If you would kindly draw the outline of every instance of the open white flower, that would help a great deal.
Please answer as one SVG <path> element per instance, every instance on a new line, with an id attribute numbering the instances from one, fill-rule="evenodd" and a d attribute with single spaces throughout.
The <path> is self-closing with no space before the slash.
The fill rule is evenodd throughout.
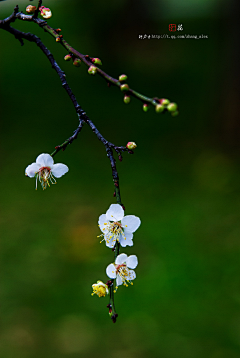
<path id="1" fill-rule="evenodd" d="M 32 177 L 36 177 L 36 190 L 37 188 L 37 180 L 39 179 L 40 182 L 43 189 L 46 189 L 50 184 L 55 184 L 56 182 L 55 178 L 53 177 L 59 178 L 69 171 L 68 167 L 64 164 L 58 163 L 59 164 L 54 164 L 53 158 L 49 154 L 45 154 L 43 153 L 38 156 L 35 163 L 30 164 L 26 169 L 25 172 L 26 176 Z"/>
<path id="2" fill-rule="evenodd" d="M 105 239 L 107 247 L 113 248 L 117 240 L 122 247 L 131 246 L 133 245 L 132 237 L 133 239 L 133 234 L 139 227 L 141 222 L 139 218 L 133 215 L 129 215 L 124 217 L 124 211 L 121 205 L 117 204 L 111 204 L 109 208 L 106 213 L 101 215 L 98 222 L 100 229 L 103 233 L 103 234 L 99 236 L 104 236 L 104 241 Z"/>
<path id="3" fill-rule="evenodd" d="M 133 284 L 132 282 L 136 277 L 135 271 L 132 269 L 136 268 L 138 264 L 138 260 L 136 255 L 130 255 L 129 258 L 126 254 L 122 253 L 122 254 L 118 255 L 115 261 L 115 264 L 111 264 L 107 266 L 106 272 L 107 276 L 112 279 L 116 279 L 116 286 L 122 285 L 122 284 L 127 287 L 128 283 Z"/>

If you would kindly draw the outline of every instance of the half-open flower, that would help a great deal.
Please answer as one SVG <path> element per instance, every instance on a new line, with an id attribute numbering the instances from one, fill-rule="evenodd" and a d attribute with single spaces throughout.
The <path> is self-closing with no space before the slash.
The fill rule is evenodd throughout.
<path id="1" fill-rule="evenodd" d="M 133 239 L 133 234 L 139 227 L 141 222 L 139 218 L 133 215 L 129 215 L 124 217 L 124 211 L 121 205 L 117 204 L 111 204 L 109 208 L 106 213 L 101 215 L 98 222 L 100 229 L 103 234 L 99 236 L 104 236 L 104 240 L 106 241 L 106 245 L 112 249 L 115 245 L 117 240 L 122 247 L 131 246 L 133 245 L 132 237 Z"/>
<path id="2" fill-rule="evenodd" d="M 39 179 L 40 182 L 43 189 L 46 189 L 50 184 L 55 184 L 56 182 L 55 178 L 53 177 L 59 178 L 69 171 L 68 167 L 64 164 L 58 163 L 59 164 L 54 164 L 53 158 L 49 154 L 45 154 L 43 153 L 38 156 L 35 163 L 30 164 L 26 169 L 25 172 L 26 176 L 32 177 L 36 177 L 36 190 L 37 188 L 37 180 Z"/>
<path id="3" fill-rule="evenodd" d="M 52 17 L 52 13 L 50 9 L 43 6 L 42 6 L 39 8 L 41 16 L 45 19 L 48 19 Z"/>
<path id="4" fill-rule="evenodd" d="M 92 297 L 95 293 L 98 297 L 105 297 L 109 292 L 107 284 L 105 284 L 101 281 L 97 281 L 97 283 L 92 285 L 93 290 Z"/>
<path id="5" fill-rule="evenodd" d="M 138 260 L 136 255 L 130 255 L 129 258 L 126 254 L 122 253 L 122 254 L 118 255 L 115 261 L 115 264 L 111 263 L 113 264 L 108 265 L 107 270 L 106 268 L 106 273 L 109 278 L 114 279 L 116 278 L 116 286 L 122 285 L 122 284 L 127 287 L 128 283 L 133 284 L 132 282 L 136 277 L 135 271 L 132 269 L 136 268 L 138 264 Z"/>

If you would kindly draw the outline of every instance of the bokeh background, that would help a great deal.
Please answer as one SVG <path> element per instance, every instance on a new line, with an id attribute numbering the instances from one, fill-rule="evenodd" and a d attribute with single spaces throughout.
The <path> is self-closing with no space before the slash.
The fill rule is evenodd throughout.
<path id="1" fill-rule="evenodd" d="M 0 353 L 2 358 L 98 357 L 153 358 L 237 358 L 240 354 L 240 182 L 239 69 L 239 28 L 237 18 L 239 4 L 237 0 L 228 2 L 219 1 L 138 0 L 96 1 L 50 0 L 43 4 L 52 8 L 53 16 L 48 23 L 55 28 L 60 27 L 66 40 L 82 53 L 101 58 L 104 70 L 115 77 L 126 72 L 131 87 L 149 96 L 165 97 L 179 104 L 180 117 L 156 114 L 153 108 L 144 114 L 140 101 L 133 99 L 129 105 L 124 105 L 122 93 L 115 87 L 108 88 L 103 78 L 88 75 L 86 67 L 76 68 L 63 60 L 66 51 L 36 25 L 17 21 L 13 27 L 37 34 L 51 51 L 66 74 L 70 85 L 82 106 L 104 137 L 118 145 L 134 140 L 138 146 L 133 155 L 124 154 L 123 162 L 118 162 L 122 197 L 127 213 L 141 217 L 142 224 L 134 236 L 134 246 L 122 252 L 138 255 L 137 278 L 132 287 L 119 289 L 116 296 L 116 305 L 119 317 L 115 325 L 108 316 L 108 298 L 91 297 L 91 285 L 99 279 L 106 281 L 105 267 L 113 260 L 111 251 L 99 242 L 98 218 L 114 202 L 111 169 L 103 147 L 86 124 L 76 141 L 63 152 L 58 153 L 54 159 L 68 165 L 71 171 L 44 192 L 40 188 L 35 192 L 35 180 L 25 177 L 24 170 L 41 153 L 49 153 L 71 135 L 78 123 L 73 107 L 50 64 L 35 44 L 25 41 L 24 47 L 7 32 L 0 31 L 1 54 L 0 58 L 1 144 L 1 246 L 2 252 Z M 169 34 L 168 23 L 183 24 L 183 30 L 180 34 L 207 35 L 209 39 L 139 40 L 138 34 Z M 14 0 L 0 2 L 1 19 L 8 16 L 16 4 Z M 19 8 L 24 11 L 29 2 L 18 0 Z"/>

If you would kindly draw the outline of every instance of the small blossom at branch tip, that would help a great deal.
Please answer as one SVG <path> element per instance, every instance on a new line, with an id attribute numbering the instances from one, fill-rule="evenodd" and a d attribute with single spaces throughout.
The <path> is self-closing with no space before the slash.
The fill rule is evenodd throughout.
<path id="1" fill-rule="evenodd" d="M 99 227 L 102 233 L 99 237 L 103 237 L 102 241 L 105 241 L 107 247 L 113 248 L 117 242 L 123 247 L 129 246 L 133 246 L 133 234 L 139 227 L 141 223 L 140 219 L 134 215 L 130 215 L 124 216 L 124 210 L 122 206 L 118 204 L 111 204 L 109 208 L 106 213 L 101 215 L 98 221 Z"/>
<path id="2" fill-rule="evenodd" d="M 119 81 L 122 82 L 122 81 L 126 81 L 128 77 L 126 76 L 128 75 L 123 74 L 119 76 Z"/>
<path id="3" fill-rule="evenodd" d="M 36 10 L 37 9 L 36 6 L 30 5 L 29 4 L 26 8 L 26 12 L 29 14 L 33 14 Z"/>
<path id="4" fill-rule="evenodd" d="M 136 275 L 134 270 L 137 266 L 138 264 L 138 260 L 136 255 L 133 255 L 127 256 L 124 252 L 116 257 L 115 264 L 111 263 L 111 264 L 107 266 L 106 271 L 107 276 L 112 279 L 116 279 L 116 289 L 122 284 L 126 287 L 128 287 L 128 284 L 132 285 L 132 281 L 136 278 Z"/>
<path id="5" fill-rule="evenodd" d="M 73 62 L 73 65 L 76 67 L 80 67 L 81 63 L 81 60 L 79 58 L 75 58 Z"/>
<path id="6" fill-rule="evenodd" d="M 39 180 L 44 191 L 50 184 L 56 184 L 56 179 L 54 177 L 59 178 L 68 172 L 69 168 L 64 164 L 61 163 L 55 164 L 51 155 L 43 153 L 38 156 L 35 163 L 30 164 L 26 169 L 25 171 L 25 175 L 31 178 L 35 177 L 36 179 L 36 190 L 37 188 L 37 181 Z"/>
<path id="7" fill-rule="evenodd" d="M 167 110 L 170 112 L 175 112 L 177 109 L 177 104 L 175 103 L 169 103 L 167 106 Z"/>
<path id="8" fill-rule="evenodd" d="M 164 105 L 165 106 L 166 106 L 171 102 L 167 99 L 160 99 L 160 104 Z"/>
<path id="9" fill-rule="evenodd" d="M 64 58 L 65 61 L 70 61 L 72 58 L 73 57 L 69 54 L 67 54 Z"/>
<path id="10" fill-rule="evenodd" d="M 102 63 L 100 59 L 98 58 L 93 58 L 92 61 L 93 63 L 98 65 L 102 65 Z"/>
<path id="11" fill-rule="evenodd" d="M 121 91 L 128 91 L 129 89 L 129 85 L 127 84 L 122 84 L 120 87 Z"/>
<path id="12" fill-rule="evenodd" d="M 178 116 L 179 112 L 176 110 L 175 112 L 171 112 L 172 117 Z"/>
<path id="13" fill-rule="evenodd" d="M 149 107 L 149 105 L 145 103 L 144 105 L 143 103 L 143 111 L 146 112 L 148 111 Z"/>
<path id="14" fill-rule="evenodd" d="M 105 297 L 107 293 L 108 294 L 109 294 L 108 285 L 103 283 L 102 281 L 97 281 L 97 283 L 92 285 L 93 290 L 92 297 L 95 293 L 98 297 Z"/>
<path id="15" fill-rule="evenodd" d="M 43 6 L 42 6 L 39 8 L 41 16 L 45 19 L 48 19 L 52 17 L 52 13 L 50 9 Z"/>
<path id="16" fill-rule="evenodd" d="M 128 142 L 126 146 L 128 149 L 133 150 L 137 147 L 136 143 L 134 142 Z"/>
<path id="17" fill-rule="evenodd" d="M 88 69 L 88 73 L 92 75 L 95 75 L 97 71 L 97 68 L 94 66 L 90 66 Z"/>
<path id="18" fill-rule="evenodd" d="M 164 109 L 165 107 L 163 106 L 165 105 L 159 104 L 157 105 L 156 105 L 155 109 L 156 113 L 161 113 Z"/>
<path id="19" fill-rule="evenodd" d="M 125 95 L 123 100 L 124 100 L 125 105 L 126 104 L 130 103 L 131 97 L 126 95 Z"/>

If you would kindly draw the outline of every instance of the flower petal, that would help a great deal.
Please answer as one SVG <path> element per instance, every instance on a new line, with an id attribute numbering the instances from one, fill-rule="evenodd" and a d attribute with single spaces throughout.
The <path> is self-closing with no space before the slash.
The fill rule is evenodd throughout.
<path id="1" fill-rule="evenodd" d="M 106 235 L 105 234 L 104 238 L 106 242 L 106 246 L 110 248 L 113 248 L 114 247 L 116 242 L 116 238 L 114 237 L 111 238 L 111 239 Z"/>
<path id="2" fill-rule="evenodd" d="M 69 168 L 64 164 L 60 163 L 56 164 L 55 163 L 52 167 L 52 171 L 51 169 L 53 175 L 57 178 L 59 178 L 64 175 L 64 174 L 68 172 Z"/>
<path id="3" fill-rule="evenodd" d="M 117 286 L 123 285 L 122 284 L 123 282 L 119 274 L 117 274 L 116 285 Z"/>
<path id="4" fill-rule="evenodd" d="M 111 221 L 115 221 L 122 220 L 122 219 L 124 216 L 124 211 L 121 205 L 117 204 L 111 204 L 109 208 L 106 213 L 107 220 Z"/>
<path id="5" fill-rule="evenodd" d="M 115 264 L 110 264 L 106 269 L 106 273 L 109 278 L 115 279 L 116 277 L 116 269 L 114 265 Z"/>
<path id="6" fill-rule="evenodd" d="M 35 176 L 35 174 L 39 171 L 40 167 L 40 165 L 36 163 L 32 163 L 32 164 L 28 166 L 25 170 L 25 174 L 30 177 L 31 177 L 31 178 Z"/>
<path id="7" fill-rule="evenodd" d="M 39 163 L 41 167 L 48 167 L 52 168 L 54 162 L 52 157 L 51 156 L 51 155 L 43 153 L 44 154 L 41 154 L 37 157 L 36 162 L 38 165 Z"/>
<path id="8" fill-rule="evenodd" d="M 106 233 L 106 229 L 107 225 L 103 225 L 105 224 L 108 224 L 108 222 L 106 218 L 106 214 L 102 214 L 99 218 L 98 223 L 101 231 Z M 102 229 L 104 229 L 105 227 L 105 230 Z"/>
<path id="9" fill-rule="evenodd" d="M 132 240 L 133 234 L 131 233 L 125 232 L 122 234 L 120 234 L 119 238 L 119 242 L 122 247 L 131 246 L 133 246 L 133 242 Z"/>
<path id="10" fill-rule="evenodd" d="M 138 264 L 138 260 L 136 255 L 130 255 L 127 259 L 126 263 L 128 268 L 134 269 L 136 268 Z"/>
<path id="11" fill-rule="evenodd" d="M 133 233 L 137 230 L 141 223 L 140 219 L 137 217 L 133 215 L 128 215 L 123 218 L 121 222 L 124 230 L 125 231 Z"/>
<path id="12" fill-rule="evenodd" d="M 130 280 L 134 280 L 136 278 L 136 274 L 135 271 L 131 270 L 128 271 L 128 275 L 127 279 Z"/>
<path id="13" fill-rule="evenodd" d="M 115 264 L 120 265 L 124 263 L 124 261 L 125 263 L 127 259 L 127 255 L 123 253 L 119 255 L 118 255 L 115 261 Z"/>

